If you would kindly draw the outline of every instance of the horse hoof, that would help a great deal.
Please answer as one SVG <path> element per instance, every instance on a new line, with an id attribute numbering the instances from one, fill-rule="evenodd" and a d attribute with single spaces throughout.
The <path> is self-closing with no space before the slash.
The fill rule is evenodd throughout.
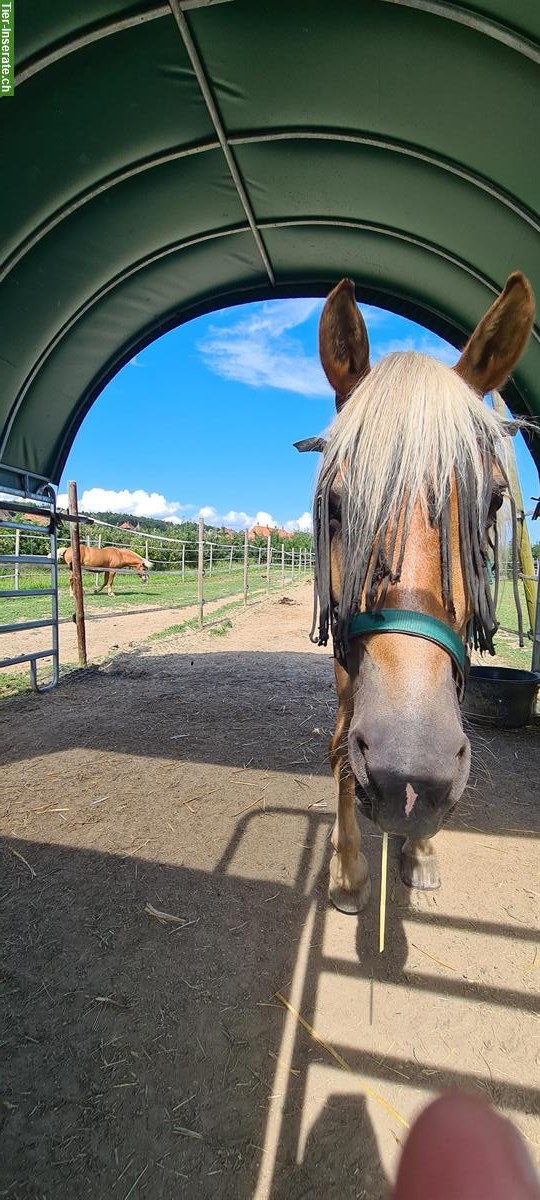
<path id="1" fill-rule="evenodd" d="M 330 881 L 328 896 L 333 906 L 339 911 L 348 915 L 355 915 L 362 911 L 366 906 L 369 900 L 371 892 L 371 883 L 369 875 L 362 887 L 356 891 L 348 891 Z"/>
<path id="2" fill-rule="evenodd" d="M 400 873 L 402 882 L 408 887 L 420 890 L 438 890 L 442 884 L 437 860 L 434 854 L 419 860 L 402 852 L 400 862 Z"/>

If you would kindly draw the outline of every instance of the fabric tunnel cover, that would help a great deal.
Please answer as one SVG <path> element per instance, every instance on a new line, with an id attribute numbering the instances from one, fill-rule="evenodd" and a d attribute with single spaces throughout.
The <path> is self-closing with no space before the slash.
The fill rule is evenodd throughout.
<path id="1" fill-rule="evenodd" d="M 240 302 L 279 296 L 324 295 L 343 274 L 355 279 L 358 299 L 405 314 L 460 347 L 514 268 L 525 272 L 540 295 L 538 234 L 540 178 L 537 126 L 540 5 L 529 0 L 426 0 L 147 0 L 137 3 L 126 0 L 17 0 L 15 7 L 16 88 L 0 109 L 3 147 L 0 302 L 0 486 L 20 486 L 7 464 L 58 482 L 77 430 L 96 397 L 121 366 L 155 337 L 194 316 Z M 538 327 L 504 395 L 513 414 L 540 417 L 540 337 Z M 540 433 L 529 440 L 537 466 L 540 462 Z"/>

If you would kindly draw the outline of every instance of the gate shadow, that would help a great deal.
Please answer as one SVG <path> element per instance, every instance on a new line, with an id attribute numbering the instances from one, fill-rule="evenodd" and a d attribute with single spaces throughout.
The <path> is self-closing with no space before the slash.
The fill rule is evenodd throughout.
<path id="1" fill-rule="evenodd" d="M 150 656 L 144 647 L 117 655 L 110 663 L 66 676 L 54 693 L 44 697 L 26 695 L 0 703 L 0 739 L 4 747 L 0 761 L 7 765 L 35 757 L 75 750 L 104 752 L 136 758 L 243 768 L 249 760 L 250 768 L 328 777 L 327 744 L 333 727 L 335 700 L 332 656 L 325 651 L 299 652 L 222 651 L 199 654 L 164 653 Z M 539 831 L 536 780 L 540 771 L 540 739 L 535 728 L 490 733 L 468 726 L 473 748 L 473 766 L 469 786 L 447 827 L 528 836 Z"/>

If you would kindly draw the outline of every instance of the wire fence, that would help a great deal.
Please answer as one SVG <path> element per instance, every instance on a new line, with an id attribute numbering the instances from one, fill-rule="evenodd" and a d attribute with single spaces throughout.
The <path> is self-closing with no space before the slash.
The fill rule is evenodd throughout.
<path id="1" fill-rule="evenodd" d="M 305 537 L 303 546 L 295 547 L 282 540 L 277 546 L 275 535 L 257 543 L 242 535 L 231 538 L 220 537 L 212 527 L 204 528 L 201 547 L 197 539 L 121 529 L 107 522 L 92 519 L 92 526 L 81 526 L 81 543 L 94 547 L 130 548 L 150 562 L 149 582 L 145 586 L 132 570 L 122 567 L 115 573 L 123 578 L 114 581 L 117 601 L 126 607 L 151 604 L 181 607 L 198 604 L 202 624 L 205 603 L 236 595 L 250 596 L 311 577 L 314 551 L 309 537 Z M 501 574 L 497 610 L 499 624 L 498 649 L 513 665 L 528 666 L 534 622 L 530 614 L 537 602 L 539 560 L 534 561 L 534 575 L 520 573 L 519 588 L 526 648 L 520 649 L 518 643 L 518 626 L 511 567 L 509 523 L 506 519 L 500 522 Z M 43 569 L 35 565 L 0 565 L 0 588 L 46 590 L 51 570 L 44 555 Z M 43 535 L 22 534 L 0 531 L 0 554 L 34 554 L 43 552 Z M 85 605 L 89 611 L 110 605 L 110 597 L 103 592 L 104 570 L 86 569 L 84 573 Z M 60 617 L 71 615 L 73 608 L 69 595 L 69 569 L 60 562 L 59 579 Z M 21 617 L 14 598 L 8 604 L 5 620 L 16 621 Z M 59 549 L 66 549 L 70 542 L 65 535 L 58 538 Z M 42 616 L 39 596 L 34 600 L 35 616 Z"/>
<path id="2" fill-rule="evenodd" d="M 223 599 L 242 599 L 246 605 L 250 597 L 289 587 L 310 577 L 313 557 L 311 538 L 304 537 L 304 546 L 289 545 L 284 541 L 272 545 L 272 535 L 257 543 L 240 534 L 242 541 L 218 537 L 215 530 L 200 523 L 197 540 L 133 531 L 119 531 L 118 527 L 99 522 L 98 529 L 81 527 L 81 546 L 105 549 L 104 530 L 119 535 L 107 541 L 107 546 L 133 550 L 151 564 L 146 580 L 130 567 L 119 567 L 106 590 L 106 568 L 83 567 L 84 607 L 88 615 L 109 610 L 133 611 L 137 608 L 159 607 L 182 608 L 197 606 L 200 626 L 204 623 L 205 605 Z M 26 617 L 41 618 L 50 574 L 50 558 L 43 553 L 43 528 L 34 534 L 0 530 L 0 554 L 17 556 L 19 562 L 0 564 L 0 590 L 11 588 L 22 593 L 1 602 L 2 621 L 16 624 Z M 58 575 L 58 603 L 60 620 L 73 617 L 74 602 L 70 594 L 71 573 L 67 565 L 60 561 Z M 19 559 L 30 553 L 43 556 L 43 567 L 38 563 L 26 564 Z M 59 536 L 58 553 L 70 546 L 68 538 Z M 28 598 L 30 589 L 36 594 Z"/>

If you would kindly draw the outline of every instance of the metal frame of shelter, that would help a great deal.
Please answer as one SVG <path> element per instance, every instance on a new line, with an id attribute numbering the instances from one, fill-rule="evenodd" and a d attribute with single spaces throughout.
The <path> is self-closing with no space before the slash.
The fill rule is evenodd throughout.
<path id="1" fill-rule="evenodd" d="M 540 6 L 519 0 L 256 0 L 89 0 L 83 5 L 67 1 L 17 0 L 15 29 L 16 95 L 0 106 L 4 171 L 0 240 L 0 488 L 19 489 L 22 470 L 33 494 L 44 479 L 57 486 L 78 428 L 103 387 L 137 351 L 161 334 L 194 316 L 233 304 L 278 296 L 323 295 L 344 274 L 356 279 L 358 299 L 407 315 L 460 347 L 513 269 L 523 269 L 540 293 L 540 160 L 536 150 L 540 43 Z M 529 347 L 503 394 L 513 414 L 540 417 L 540 329 L 535 326 Z M 529 443 L 536 462 L 540 464 L 540 433 L 533 431 Z"/>

